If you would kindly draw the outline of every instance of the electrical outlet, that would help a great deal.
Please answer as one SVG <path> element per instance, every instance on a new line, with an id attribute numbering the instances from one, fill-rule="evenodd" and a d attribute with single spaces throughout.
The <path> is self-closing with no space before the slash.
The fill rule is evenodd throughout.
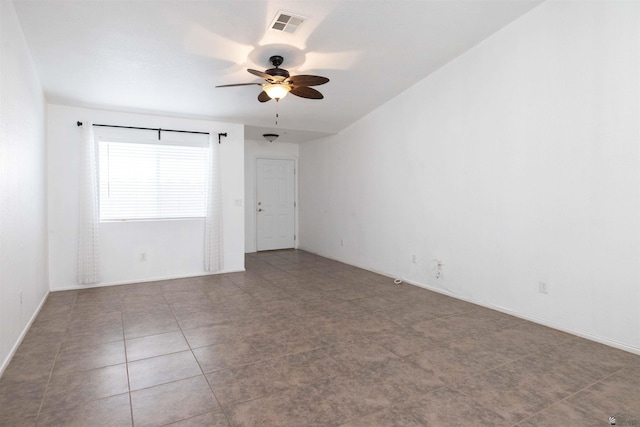
<path id="1" fill-rule="evenodd" d="M 143 253 L 140 253 L 140 261 L 146 261 L 147 259 L 147 254 L 145 252 L 141 252 Z"/>
<path id="2" fill-rule="evenodd" d="M 549 292 L 549 290 L 548 283 L 547 283 L 543 281 L 539 281 L 539 292 L 544 294 L 548 294 Z"/>
<path id="3" fill-rule="evenodd" d="M 415 263 L 413 264 L 417 263 L 417 255 L 413 254 L 411 260 L 412 258 L 412 263 Z"/>
<path id="4" fill-rule="evenodd" d="M 344 246 L 344 241 L 342 238 L 340 241 L 340 245 L 343 246 Z"/>
<path id="5" fill-rule="evenodd" d="M 21 290 L 19 293 L 19 302 L 21 306 L 23 303 L 23 293 Z"/>

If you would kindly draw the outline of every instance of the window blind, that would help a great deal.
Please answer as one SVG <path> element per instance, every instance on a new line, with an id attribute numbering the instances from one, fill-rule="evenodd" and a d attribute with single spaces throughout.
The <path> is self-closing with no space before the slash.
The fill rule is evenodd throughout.
<path id="1" fill-rule="evenodd" d="M 162 219 L 195 218 L 206 216 L 206 203 L 208 168 L 208 143 L 180 141 L 120 141 L 107 138 L 99 140 L 100 221 Z"/>

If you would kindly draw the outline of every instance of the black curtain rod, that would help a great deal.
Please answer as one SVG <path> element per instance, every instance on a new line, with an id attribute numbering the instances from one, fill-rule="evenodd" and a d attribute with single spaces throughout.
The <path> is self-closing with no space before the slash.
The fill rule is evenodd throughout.
<path id="1" fill-rule="evenodd" d="M 138 127 L 128 126 L 110 125 L 100 124 L 93 124 L 93 126 L 119 128 L 127 129 L 148 130 L 158 131 L 158 138 L 160 141 L 160 136 L 162 131 L 182 133 L 198 134 L 202 134 L 209 135 L 209 132 L 190 131 L 180 130 L 166 129 L 156 128 Z M 218 141 L 220 144 L 222 136 L 226 137 L 228 133 L 218 133 Z M 83 122 L 77 121 L 77 126 L 83 126 Z"/>

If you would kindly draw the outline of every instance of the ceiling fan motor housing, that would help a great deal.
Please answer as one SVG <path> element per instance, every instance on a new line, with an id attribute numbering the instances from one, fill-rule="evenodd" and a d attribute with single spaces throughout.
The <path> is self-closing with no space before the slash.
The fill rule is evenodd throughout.
<path id="1" fill-rule="evenodd" d="M 273 68 L 265 70 L 265 73 L 273 77 L 283 77 L 283 79 L 289 78 L 290 76 L 289 72 L 287 70 L 279 68 Z"/>
<path id="2" fill-rule="evenodd" d="M 278 55 L 273 55 L 275 56 L 271 56 L 269 60 L 275 68 L 267 69 L 265 73 L 275 77 L 282 77 L 285 79 L 291 77 L 288 71 L 284 69 L 278 67 L 283 63 L 284 59 L 283 57 Z"/>

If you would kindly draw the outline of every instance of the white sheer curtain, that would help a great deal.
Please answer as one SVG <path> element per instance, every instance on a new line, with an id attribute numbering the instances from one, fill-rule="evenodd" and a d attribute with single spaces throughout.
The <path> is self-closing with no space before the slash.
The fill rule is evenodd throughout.
<path id="1" fill-rule="evenodd" d="M 209 168 L 210 172 L 207 199 L 207 212 L 205 230 L 205 248 L 204 255 L 205 271 L 216 272 L 223 270 L 223 229 L 222 208 L 221 179 L 219 145 L 214 139 L 211 133 L 209 141 Z"/>
<path id="2" fill-rule="evenodd" d="M 92 123 L 84 122 L 82 128 L 81 153 L 80 158 L 81 164 L 79 204 L 78 265 L 77 275 L 79 284 L 89 284 L 98 282 L 99 256 L 99 226 L 97 165 L 95 143 Z"/>

